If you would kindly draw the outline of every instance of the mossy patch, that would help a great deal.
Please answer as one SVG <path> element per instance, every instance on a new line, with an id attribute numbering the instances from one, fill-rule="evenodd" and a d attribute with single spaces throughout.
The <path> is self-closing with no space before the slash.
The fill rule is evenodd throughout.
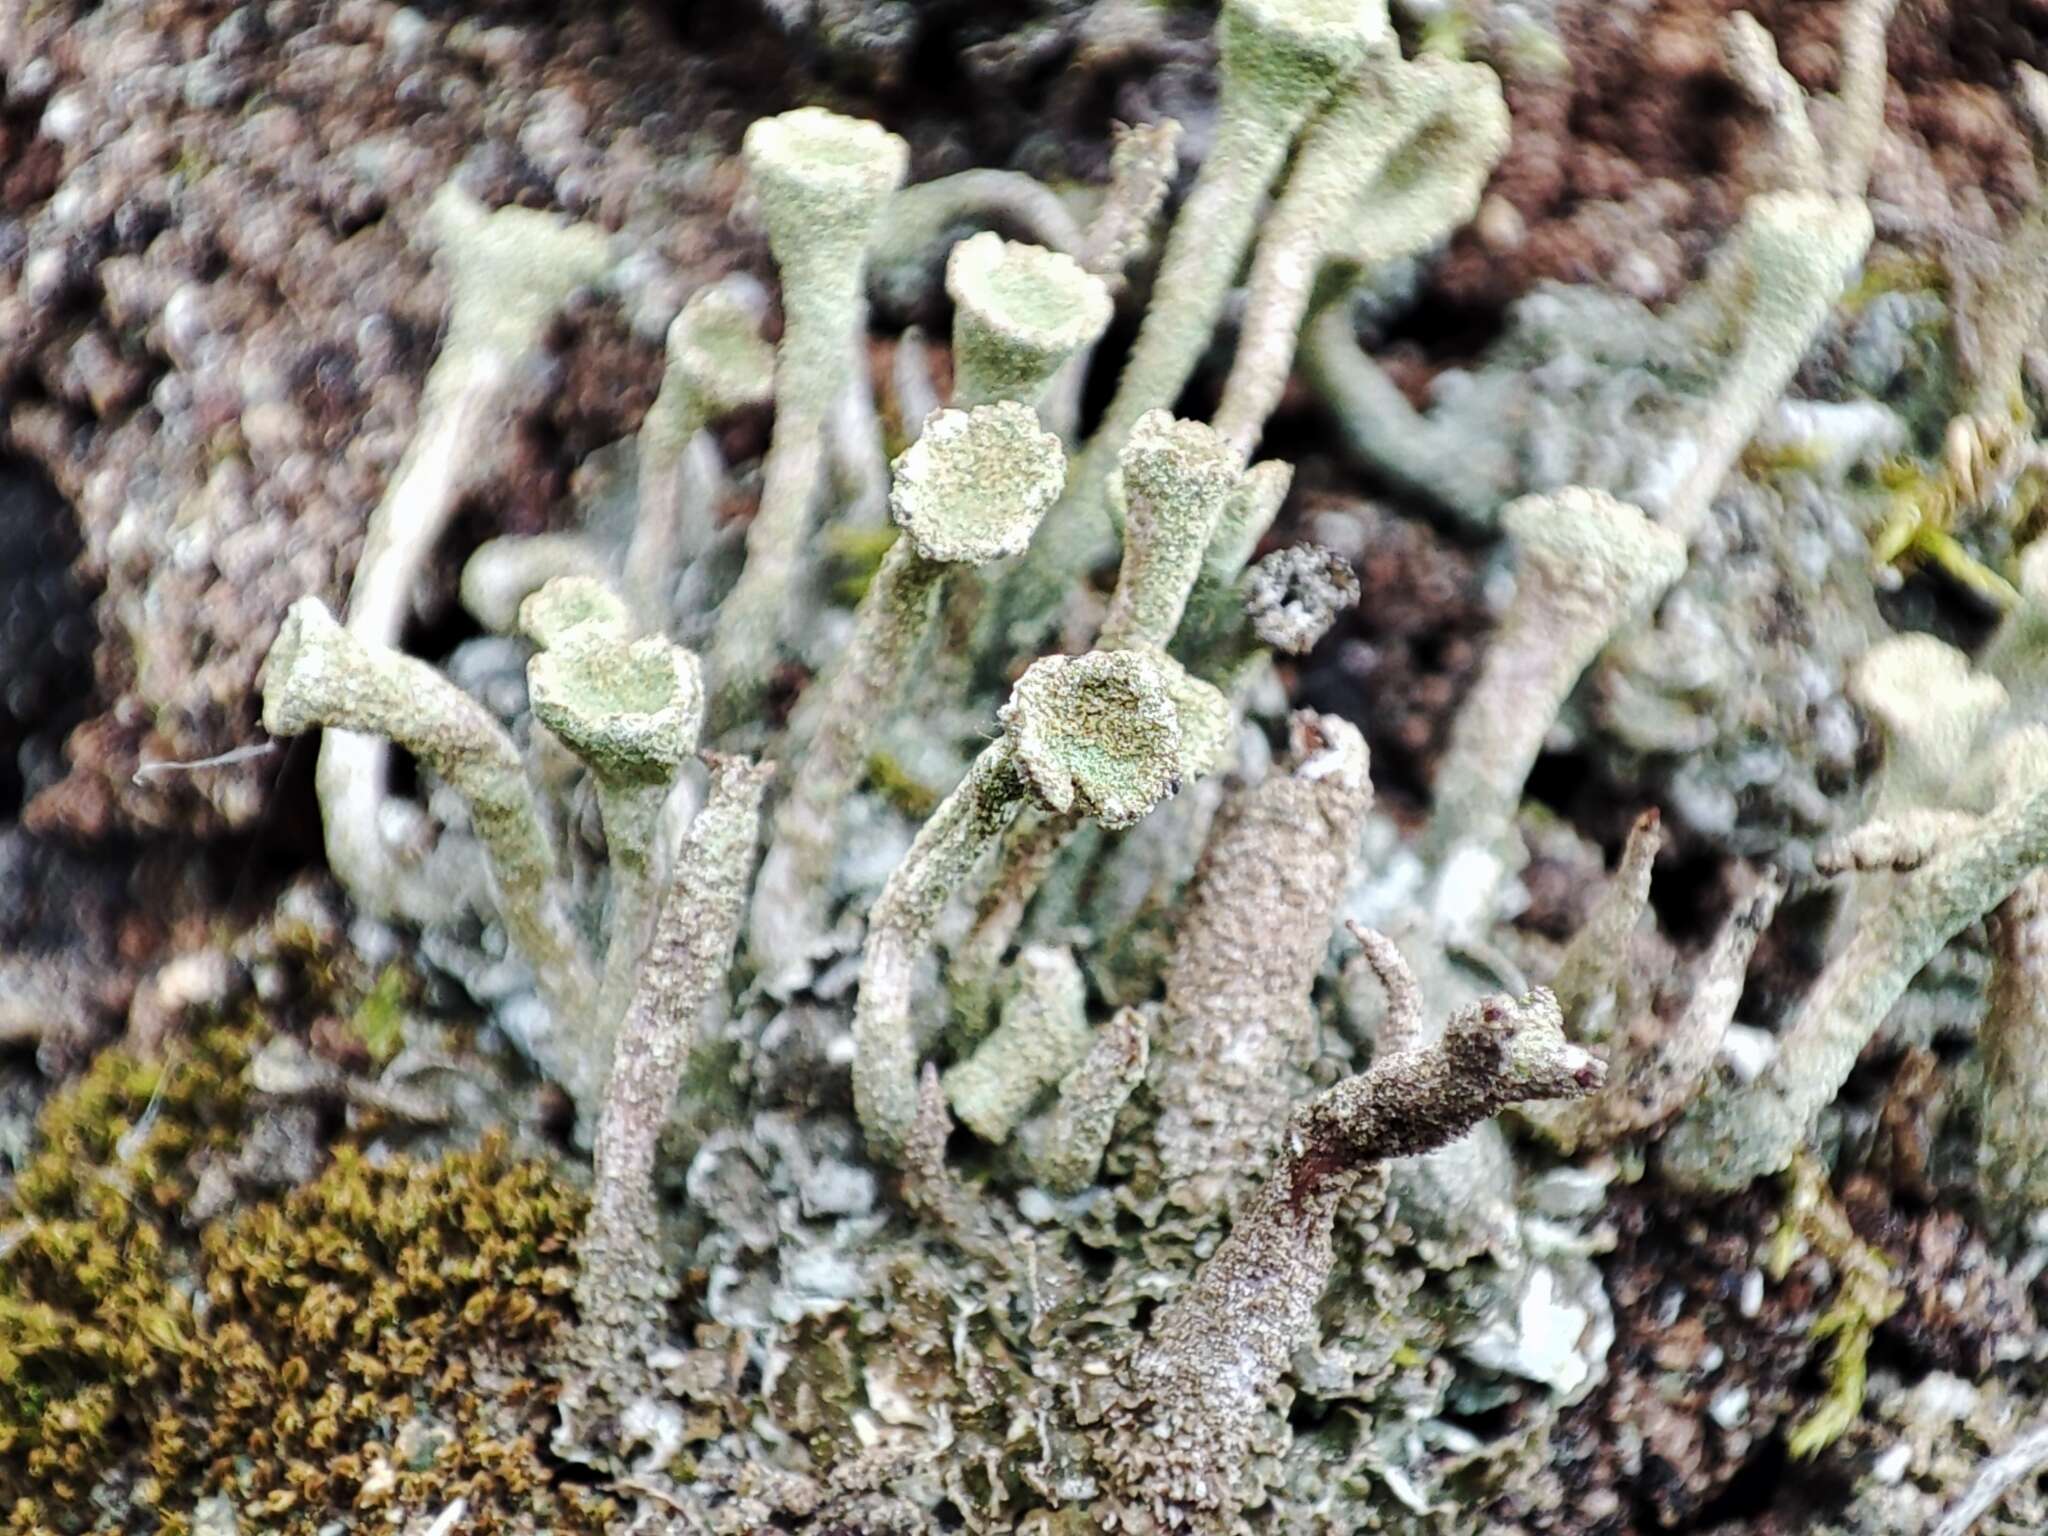
<path id="1" fill-rule="evenodd" d="M 342 1145 L 320 1177 L 281 1198 L 243 1207 L 195 1231 L 184 1216 L 208 1162 L 232 1156 L 255 1107 L 244 1077 L 251 1031 L 220 1025 L 178 1043 L 160 1064 L 111 1050 L 44 1107 L 38 1152 L 16 1182 L 0 1234 L 0 1503 L 11 1531 L 184 1530 L 200 1497 L 226 1493 L 250 1530 L 308 1534 L 337 1518 L 434 1513 L 459 1496 L 469 1500 L 468 1530 L 598 1530 L 614 1511 L 596 1492 L 560 1485 L 543 1449 L 553 1405 L 539 1356 L 566 1310 L 583 1202 L 546 1163 L 514 1158 L 500 1139 L 431 1161 L 372 1157 Z"/>

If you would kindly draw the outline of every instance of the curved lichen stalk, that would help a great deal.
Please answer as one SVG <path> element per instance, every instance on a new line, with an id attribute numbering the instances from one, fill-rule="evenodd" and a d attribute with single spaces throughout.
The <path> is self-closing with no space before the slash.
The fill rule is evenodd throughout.
<path id="1" fill-rule="evenodd" d="M 1820 1115 L 1846 1080 L 1855 1060 L 1916 974 L 1962 929 L 1999 906 L 2030 872 L 2048 863 L 2048 727 L 2029 725 L 2002 737 L 1982 767 L 1990 809 L 1944 828 L 1944 837 L 1890 887 L 1883 902 L 1872 904 L 1843 951 L 1829 962 L 1780 1036 L 1777 1055 L 1753 1085 L 1717 1081 L 1663 1142 L 1659 1164 L 1667 1180 L 1692 1188 L 1729 1191 L 1784 1168 L 1812 1135 Z"/>
<path id="2" fill-rule="evenodd" d="M 418 426 L 369 521 L 345 613 L 348 632 L 371 650 L 398 645 L 422 569 L 476 473 L 483 449 L 504 435 L 498 417 L 521 370 L 539 354 L 549 325 L 571 294 L 602 279 L 612 264 L 610 239 L 603 231 L 533 210 L 512 207 L 489 211 L 452 182 L 439 191 L 427 212 L 426 231 L 451 290 L 447 330 L 424 387 Z M 339 728 L 325 734 L 315 774 L 330 868 L 360 907 L 373 913 L 432 923 L 446 918 L 450 895 L 443 882 L 419 879 L 416 850 L 430 841 L 422 824 L 395 838 L 389 825 L 401 806 L 387 796 L 389 750 L 381 739 Z"/>
<path id="3" fill-rule="evenodd" d="M 598 1073 L 571 1033 L 597 998 L 587 962 L 577 945 L 556 878 L 552 848 L 518 748 L 486 709 L 426 664 L 387 648 L 369 646 L 337 623 L 322 603 L 310 596 L 294 603 L 266 663 L 263 718 L 266 730 L 283 737 L 319 727 L 369 734 L 399 744 L 452 786 L 469 806 L 472 826 L 488 857 L 497 912 L 513 945 L 534 971 L 536 984 L 551 1013 L 553 1033 L 535 1046 L 545 1068 L 582 1103 L 593 1103 Z"/>
<path id="4" fill-rule="evenodd" d="M 1081 657 L 1044 657 L 1023 674 L 998 717 L 1004 733 L 976 758 L 966 775 L 929 818 L 871 909 L 855 1019 L 854 1100 L 872 1152 L 883 1160 L 897 1160 L 918 1117 L 918 1049 L 912 1002 L 914 980 L 943 904 L 1026 802 L 1060 814 L 1070 810 L 1114 828 L 1133 824 L 1178 787 L 1181 720 L 1166 672 L 1155 659 L 1137 652 L 1094 652 Z"/>

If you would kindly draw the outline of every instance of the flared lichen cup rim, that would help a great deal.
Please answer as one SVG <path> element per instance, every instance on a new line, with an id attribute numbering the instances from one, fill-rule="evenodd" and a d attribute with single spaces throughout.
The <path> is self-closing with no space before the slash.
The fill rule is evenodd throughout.
<path id="1" fill-rule="evenodd" d="M 679 370 L 713 411 L 725 412 L 771 400 L 774 386 L 774 348 L 760 334 L 761 316 L 752 304 L 724 284 L 712 284 L 693 293 L 669 328 L 665 345 L 670 365 Z"/>
<path id="2" fill-rule="evenodd" d="M 1024 672 L 999 714 L 1017 765 L 1041 803 L 1054 812 L 1078 811 L 1113 829 L 1131 826 L 1177 790 L 1180 780 L 1180 713 L 1167 675 L 1157 659 L 1138 651 L 1043 657 Z"/>
<path id="3" fill-rule="evenodd" d="M 623 599 L 605 582 L 589 576 L 553 577 L 521 601 L 518 616 L 519 631 L 544 650 L 560 643 L 572 633 L 584 629 L 622 639 L 630 630 L 630 613 Z"/>
<path id="4" fill-rule="evenodd" d="M 663 783 L 695 752 L 703 715 L 704 695 L 698 662 L 693 654 L 658 637 L 625 642 L 606 632 L 583 627 L 529 660 L 529 695 L 534 716 L 598 772 L 617 781 Z"/>
<path id="5" fill-rule="evenodd" d="M 1276 84 L 1299 87 L 1304 95 L 1363 61 L 1370 50 L 1385 44 L 1393 34 L 1385 0 L 1225 0 L 1219 20 L 1228 63 L 1241 72 L 1252 70 Z"/>
<path id="6" fill-rule="evenodd" d="M 1098 340 L 1107 327 L 1114 308 L 1106 285 L 1067 255 L 984 231 L 954 245 L 947 262 L 946 292 L 972 323 L 1007 345 L 1053 359 L 1063 358 Z"/>
<path id="7" fill-rule="evenodd" d="M 1236 456 L 1217 431 L 1202 422 L 1178 418 L 1166 409 L 1152 409 L 1140 417 L 1120 453 L 1117 466 L 1125 508 L 1134 516 L 1146 505 L 1154 508 L 1183 507 L 1190 511 L 1206 509 L 1212 517 L 1219 516 L 1243 476 Z"/>
<path id="8" fill-rule="evenodd" d="M 1021 553 L 1065 485 L 1066 461 L 1059 439 L 1042 428 L 1034 411 L 1014 402 L 1000 402 L 966 411 L 943 409 L 928 418 L 917 441 L 894 461 L 889 503 L 894 521 L 923 559 L 950 564 L 978 565 Z"/>
<path id="9" fill-rule="evenodd" d="M 1850 669 L 1845 690 L 1850 701 L 1878 724 L 1886 738 L 1888 782 L 1910 794 L 1954 795 L 1962 788 L 1953 778 L 1968 766 L 1974 744 L 2009 704 L 2008 692 L 1994 677 L 1975 668 L 1966 654 L 1931 635 L 1912 633 L 1891 636 L 1871 647 Z"/>
<path id="10" fill-rule="evenodd" d="M 845 213 L 855 208 L 879 204 L 901 184 L 909 166 L 907 142 L 877 123 L 809 105 L 753 122 L 743 137 L 742 154 L 749 173 L 761 190 L 794 193 L 791 211 L 807 211 L 814 217 Z"/>
<path id="11" fill-rule="evenodd" d="M 1515 541 L 1523 560 L 1540 568 L 1561 586 L 1605 593 L 1624 602 L 1665 589 L 1685 572 L 1686 544 L 1679 534 L 1654 522 L 1640 507 L 1588 486 L 1569 486 L 1556 491 L 1527 495 L 1510 502 L 1501 513 L 1501 526 Z"/>

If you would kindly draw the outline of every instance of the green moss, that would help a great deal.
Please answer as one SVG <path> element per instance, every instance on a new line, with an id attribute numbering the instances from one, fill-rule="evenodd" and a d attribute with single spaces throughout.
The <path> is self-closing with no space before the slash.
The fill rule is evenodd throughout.
<path id="1" fill-rule="evenodd" d="M 848 528 L 835 525 L 825 533 L 826 552 L 829 564 L 828 577 L 835 602 L 851 607 L 858 605 L 879 570 L 883 559 L 898 535 L 893 523 L 877 528 Z"/>
<path id="2" fill-rule="evenodd" d="M 388 1063 L 403 1045 L 403 1028 L 411 993 L 408 975 L 402 967 L 394 964 L 386 967 L 351 1017 L 351 1030 L 377 1066 Z"/>
<path id="3" fill-rule="evenodd" d="M 254 1031 L 221 1025 L 175 1045 L 161 1064 L 110 1050 L 44 1107 L 38 1151 L 17 1179 L 0 1232 L 0 1502 L 11 1530 L 75 1532 L 105 1525 L 93 1491 L 112 1472 L 133 1474 L 128 1528 L 180 1531 L 196 1498 L 224 1491 L 242 1511 L 245 1528 L 307 1534 L 336 1518 L 375 1508 L 436 1508 L 467 1495 L 479 1533 L 520 1511 L 565 1532 L 600 1529 L 613 1511 L 600 1495 L 558 1489 L 543 1453 L 552 1396 L 537 1360 L 565 1310 L 583 1202 L 543 1163 L 513 1159 L 499 1140 L 429 1162 L 397 1158 L 377 1166 L 346 1145 L 312 1184 L 192 1231 L 183 1217 L 205 1167 L 237 1152 L 252 1106 L 244 1075 Z M 488 1371 L 492 1389 L 473 1391 L 473 1378 Z"/>
<path id="4" fill-rule="evenodd" d="M 887 753 L 877 752 L 868 757 L 867 770 L 870 783 L 893 806 L 907 817 L 920 820 L 929 817 L 939 802 L 940 795 L 904 768 L 898 759 Z"/>
<path id="5" fill-rule="evenodd" d="M 206 1159 L 233 1146 L 247 1105 L 241 1074 L 249 1052 L 244 1034 L 222 1026 L 180 1043 L 163 1062 L 144 1062 L 122 1052 L 104 1052 L 85 1075 L 49 1100 L 38 1121 L 39 1150 L 16 1180 L 4 1219 L 7 1251 L 0 1263 L 0 1500 L 11 1507 L 27 1500 L 48 1519 L 83 1502 L 90 1481 L 139 1426 L 145 1403 L 168 1388 L 197 1339 L 185 1259 L 179 1245 L 179 1217 Z"/>

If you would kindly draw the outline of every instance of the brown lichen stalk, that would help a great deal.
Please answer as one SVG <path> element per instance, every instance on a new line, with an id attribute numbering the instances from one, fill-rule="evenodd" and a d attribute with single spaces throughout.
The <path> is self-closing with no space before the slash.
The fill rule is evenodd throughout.
<path id="1" fill-rule="evenodd" d="M 1332 1226 L 1339 1202 L 1367 1169 L 1390 1158 L 1419 1155 L 1446 1145 L 1513 1103 L 1584 1096 L 1601 1086 L 1605 1070 L 1595 1057 L 1565 1041 L 1555 998 L 1541 990 L 1519 999 L 1491 996 L 1453 1015 L 1439 1044 L 1394 1053 L 1300 1106 L 1290 1118 L 1267 1180 L 1216 1252 L 1163 1312 L 1122 1370 L 1122 1396 L 1109 1414 L 1100 1447 L 1116 1530 L 1214 1532 L 1232 1529 L 1249 1493 L 1246 1465 L 1270 1395 L 1313 1330 L 1314 1310 L 1333 1268 Z"/>
<path id="2" fill-rule="evenodd" d="M 620 1034 L 595 1133 L 595 1200 L 578 1250 L 583 1269 L 575 1292 L 580 1321 L 564 1345 L 563 1447 L 583 1451 L 616 1444 L 617 1429 L 587 1416 L 625 1408 L 652 1386 L 646 1378 L 647 1355 L 663 1341 L 666 1303 L 677 1287 L 662 1258 L 654 1177 L 658 1144 L 679 1087 L 698 1016 L 723 982 L 736 943 L 755 851 L 761 802 L 774 769 L 737 757 L 713 758 L 710 797 L 685 837 L 675 878 L 664 897 Z"/>

